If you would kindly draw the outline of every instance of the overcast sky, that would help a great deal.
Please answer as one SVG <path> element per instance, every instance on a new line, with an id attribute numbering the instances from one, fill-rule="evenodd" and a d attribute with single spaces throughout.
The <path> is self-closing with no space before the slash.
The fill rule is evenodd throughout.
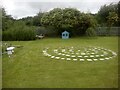
<path id="1" fill-rule="evenodd" d="M 0 6 L 4 7 L 7 13 L 8 14 L 13 16 L 13 17 L 18 19 L 24 17 L 28 16 L 32 16 L 36 15 L 39 11 L 45 12 L 53 9 L 54 8 L 65 8 L 67 7 L 76 8 L 82 12 L 86 12 L 97 13 L 101 6 L 105 4 L 116 3 L 120 0 L 4 0 L 0 1 L 1 6 L 0 4 Z"/>

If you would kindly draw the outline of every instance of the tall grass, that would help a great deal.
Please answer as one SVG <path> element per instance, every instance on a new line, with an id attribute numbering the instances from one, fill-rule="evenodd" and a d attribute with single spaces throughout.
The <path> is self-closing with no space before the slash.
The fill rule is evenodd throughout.
<path id="1" fill-rule="evenodd" d="M 15 40 L 20 41 L 33 40 L 35 39 L 35 27 L 31 27 L 33 26 L 29 27 L 27 26 L 22 22 L 16 22 L 12 25 L 14 26 L 11 26 L 8 30 L 4 31 L 3 30 L 2 36 L 2 40 L 5 41 L 14 41 L 12 40 L 17 41 Z"/>

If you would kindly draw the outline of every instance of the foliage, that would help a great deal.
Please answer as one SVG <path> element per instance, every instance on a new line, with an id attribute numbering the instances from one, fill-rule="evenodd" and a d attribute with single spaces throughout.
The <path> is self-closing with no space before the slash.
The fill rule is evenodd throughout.
<path id="1" fill-rule="evenodd" d="M 49 12 L 45 13 L 41 19 L 41 22 L 43 26 L 53 26 L 57 31 L 58 29 L 58 34 L 62 34 L 60 33 L 66 30 L 70 32 L 70 34 L 74 34 L 78 35 L 77 33 L 81 34 L 82 31 L 82 34 L 86 34 L 85 33 L 88 27 L 93 26 L 95 26 L 94 21 L 96 21 L 92 19 L 94 18 L 89 15 L 90 14 L 79 13 L 81 12 L 76 9 L 72 8 L 59 9 L 61 8 L 56 8 L 54 9 Z"/>
<path id="2" fill-rule="evenodd" d="M 108 17 L 110 12 L 113 12 L 118 13 L 118 4 L 116 4 L 110 3 L 112 4 L 102 6 L 98 12 L 97 17 L 97 21 L 98 19 L 99 24 L 103 24 L 106 25 L 107 21 L 107 17 Z"/>
<path id="3" fill-rule="evenodd" d="M 107 22 L 108 26 L 110 26 L 111 27 L 114 23 L 118 21 L 118 17 L 117 13 L 113 12 L 109 12 L 109 14 L 107 18 Z"/>
<path id="4" fill-rule="evenodd" d="M 10 27 L 14 20 L 11 15 L 7 15 L 5 10 L 6 9 L 2 8 L 2 31 L 4 31 L 8 29 Z"/>
<path id="5" fill-rule="evenodd" d="M 95 36 L 96 36 L 96 32 L 95 32 L 94 28 L 91 27 L 86 30 L 86 35 L 90 37 Z"/>
<path id="6" fill-rule="evenodd" d="M 24 41 L 25 40 L 34 40 L 35 38 L 35 33 L 34 29 L 36 28 L 26 26 L 23 22 L 15 22 L 8 30 L 4 31 L 3 32 L 2 38 L 4 41 L 8 40 L 6 41 L 16 40 L 20 40 Z"/>

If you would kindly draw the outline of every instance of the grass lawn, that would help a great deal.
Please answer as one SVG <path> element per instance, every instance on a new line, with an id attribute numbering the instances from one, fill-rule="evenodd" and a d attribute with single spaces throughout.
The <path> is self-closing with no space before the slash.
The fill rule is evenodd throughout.
<path id="1" fill-rule="evenodd" d="M 85 62 L 76 61 L 72 61 L 60 60 L 52 59 L 43 55 L 42 50 L 46 47 L 55 48 L 67 46 L 68 47 L 74 46 L 75 47 L 80 46 L 78 47 L 85 46 L 96 46 L 101 47 L 112 50 L 117 53 L 118 53 L 118 37 L 104 37 L 92 38 L 90 39 L 83 37 L 79 38 L 72 38 L 67 40 L 63 40 L 59 38 L 46 38 L 41 40 L 29 41 L 8 41 L 8 43 L 12 43 L 14 45 L 22 45 L 23 47 L 15 49 L 15 52 L 10 59 L 7 55 L 3 55 L 2 59 L 3 67 L 3 88 L 117 88 L 118 86 L 118 56 L 114 57 L 113 59 L 101 61 Z"/>

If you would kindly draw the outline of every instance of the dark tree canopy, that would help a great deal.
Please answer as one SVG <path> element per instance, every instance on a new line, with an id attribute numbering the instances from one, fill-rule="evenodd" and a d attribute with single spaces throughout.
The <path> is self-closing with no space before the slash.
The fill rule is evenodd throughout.
<path id="1" fill-rule="evenodd" d="M 41 17 L 41 22 L 43 26 L 53 26 L 57 31 L 58 29 L 59 34 L 65 30 L 66 30 L 73 34 L 75 32 L 76 34 L 80 33 L 78 34 L 82 33 L 80 34 L 85 34 L 86 31 L 88 27 L 91 27 L 95 25 L 94 22 L 93 17 L 91 15 L 82 13 L 78 10 L 73 8 L 66 8 L 64 9 L 56 8 L 44 14 L 42 18 Z"/>

